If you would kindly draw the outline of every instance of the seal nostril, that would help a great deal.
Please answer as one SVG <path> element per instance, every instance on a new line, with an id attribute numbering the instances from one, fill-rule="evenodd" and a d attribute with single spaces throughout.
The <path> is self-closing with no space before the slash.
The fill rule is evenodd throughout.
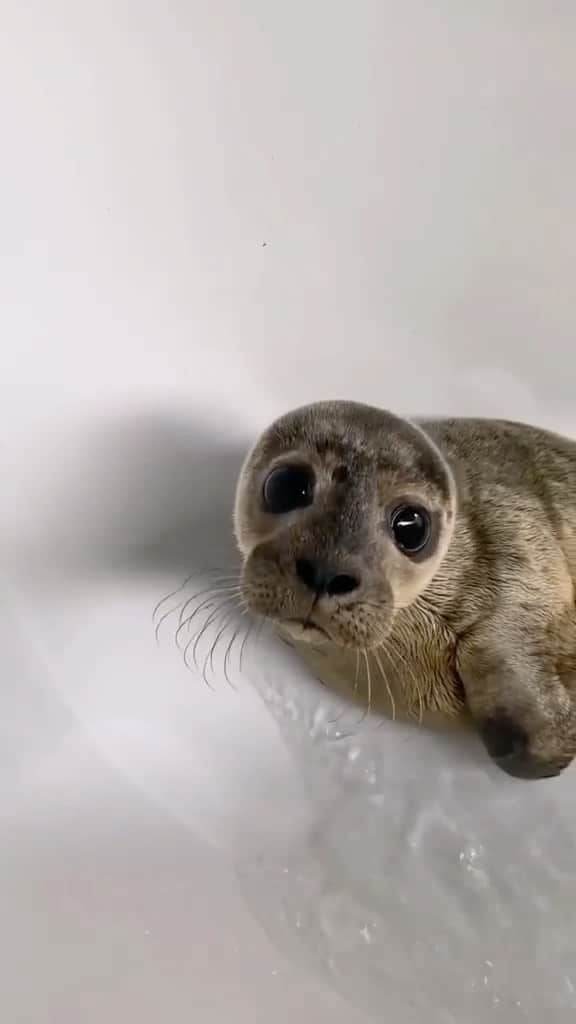
<path id="1" fill-rule="evenodd" d="M 317 590 L 317 571 L 313 563 L 307 559 L 296 559 L 296 572 L 301 581 L 312 590 Z"/>
<path id="2" fill-rule="evenodd" d="M 359 581 L 353 576 L 346 574 L 339 574 L 330 579 L 327 584 L 326 589 L 327 594 L 331 596 L 344 595 L 352 592 L 358 587 Z"/>

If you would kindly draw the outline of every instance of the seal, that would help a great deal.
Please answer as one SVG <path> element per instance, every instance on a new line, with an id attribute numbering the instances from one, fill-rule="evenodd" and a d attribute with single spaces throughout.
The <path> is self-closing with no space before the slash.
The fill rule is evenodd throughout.
<path id="1" fill-rule="evenodd" d="M 268 428 L 247 456 L 238 481 L 234 513 L 235 534 L 242 558 L 241 590 L 248 609 L 272 621 L 318 673 L 353 690 L 366 687 L 369 706 L 386 699 L 393 716 L 399 705 L 405 717 L 470 718 L 495 763 L 510 775 L 527 780 L 557 776 L 576 755 L 576 442 L 531 426 L 504 420 L 460 419 L 410 421 L 383 410 L 357 403 L 332 401 L 313 404 L 286 414 Z"/>

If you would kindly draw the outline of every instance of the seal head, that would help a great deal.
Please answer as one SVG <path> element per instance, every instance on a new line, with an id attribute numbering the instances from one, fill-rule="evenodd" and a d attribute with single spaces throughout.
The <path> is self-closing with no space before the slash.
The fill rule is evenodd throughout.
<path id="1" fill-rule="evenodd" d="M 439 568 L 450 544 L 456 517 L 456 489 L 450 467 L 431 439 L 416 425 L 389 412 L 361 404 L 332 401 L 305 406 L 280 418 L 264 433 L 246 459 L 238 482 L 234 517 L 235 533 L 243 559 L 242 592 L 249 609 L 274 621 L 299 641 L 328 642 L 353 650 L 368 650 L 379 647 L 390 633 L 397 613 L 410 605 L 423 593 Z"/>

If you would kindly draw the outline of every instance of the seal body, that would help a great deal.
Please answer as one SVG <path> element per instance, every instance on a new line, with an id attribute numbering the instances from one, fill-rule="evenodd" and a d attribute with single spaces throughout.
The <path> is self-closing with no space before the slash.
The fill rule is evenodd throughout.
<path id="1" fill-rule="evenodd" d="M 248 607 L 274 621 L 326 683 L 368 695 L 369 703 L 421 718 L 471 716 L 491 757 L 507 772 L 526 779 L 557 775 L 576 754 L 576 442 L 540 429 L 507 421 L 462 419 L 409 422 L 384 411 L 354 403 L 332 402 L 305 407 L 280 419 L 263 435 L 247 458 L 238 483 L 234 525 L 243 560 L 242 588 Z"/>

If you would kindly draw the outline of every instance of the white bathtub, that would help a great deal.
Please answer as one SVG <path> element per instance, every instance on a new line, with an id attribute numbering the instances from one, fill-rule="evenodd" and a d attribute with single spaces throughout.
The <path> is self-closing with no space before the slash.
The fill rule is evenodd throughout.
<path id="1" fill-rule="evenodd" d="M 242 673 L 233 658 L 231 688 L 217 656 L 209 688 L 173 646 L 175 617 L 166 619 L 156 644 L 151 617 L 156 603 L 193 573 L 187 589 L 202 588 L 206 570 L 234 566 L 229 509 L 238 466 L 249 441 L 277 412 L 317 397 L 351 397 L 415 413 L 511 415 L 576 433 L 574 264 L 576 152 L 572 125 L 576 79 L 573 4 L 516 3 L 466 10 L 461 4 L 317 3 L 71 3 L 5 5 L 0 51 L 2 121 L 0 318 L 2 635 L 0 853 L 1 925 L 0 1003 L 6 1024 L 291 1022 L 430 1024 L 573 1020 L 576 1009 L 576 781 L 574 769 L 552 782 L 520 784 L 496 772 L 473 738 L 435 736 L 347 711 L 266 635 L 248 645 Z"/>

